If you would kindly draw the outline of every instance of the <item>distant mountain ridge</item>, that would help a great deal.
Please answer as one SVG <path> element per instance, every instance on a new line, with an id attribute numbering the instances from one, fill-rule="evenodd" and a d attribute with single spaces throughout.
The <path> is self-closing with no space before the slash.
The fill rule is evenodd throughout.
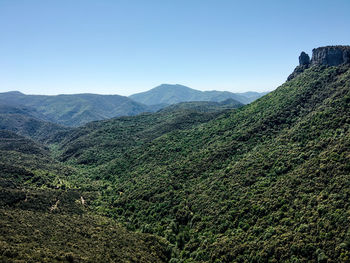
<path id="1" fill-rule="evenodd" d="M 224 105 L 214 105 L 203 102 L 218 102 L 231 101 L 223 107 L 226 108 L 236 108 L 252 102 L 266 93 L 251 92 L 241 93 L 237 94 L 225 91 L 201 91 L 192 89 L 182 85 L 177 85 L 163 84 L 153 89 L 128 97 L 117 95 L 103 95 L 86 93 L 80 94 L 42 95 L 27 95 L 17 91 L 13 91 L 0 93 L 0 114 L 3 109 L 9 110 L 11 106 L 13 108 L 5 114 L 17 114 L 28 115 L 42 121 L 55 123 L 61 125 L 71 127 L 76 127 L 81 126 L 89 122 L 124 116 L 132 116 L 147 112 L 155 112 L 170 105 L 186 102 L 202 102 L 200 106 L 205 112 L 205 107 L 210 107 L 209 111 L 218 110 Z M 194 105 L 182 105 L 181 107 L 191 107 Z M 198 105 L 194 108 L 198 109 Z"/>
<path id="2" fill-rule="evenodd" d="M 41 115 L 44 120 L 67 126 L 79 126 L 92 121 L 107 119 L 120 116 L 132 116 L 144 112 L 157 110 L 158 108 L 150 107 L 141 104 L 123 96 L 115 95 L 81 94 L 48 96 L 46 95 L 26 95 L 17 91 L 0 93 L 0 103 L 2 104 L 18 106 L 23 106 L 35 109 L 37 113 Z"/>
<path id="3" fill-rule="evenodd" d="M 247 104 L 259 98 L 268 93 L 266 92 L 260 93 L 256 92 L 234 93 L 226 91 L 202 91 L 193 89 L 186 86 L 181 85 L 177 84 L 162 84 L 148 91 L 135 94 L 128 97 L 140 103 L 147 105 L 153 105 L 162 103 L 170 105 L 183 102 L 198 101 L 205 101 L 220 102 L 229 99 L 233 99 L 243 104 Z"/>

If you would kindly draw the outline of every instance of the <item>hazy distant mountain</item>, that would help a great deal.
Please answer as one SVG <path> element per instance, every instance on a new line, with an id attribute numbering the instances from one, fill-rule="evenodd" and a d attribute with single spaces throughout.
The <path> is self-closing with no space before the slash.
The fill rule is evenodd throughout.
<path id="1" fill-rule="evenodd" d="M 153 105 L 163 103 L 169 105 L 182 102 L 197 101 L 211 101 L 218 102 L 223 101 L 227 99 L 233 99 L 243 104 L 247 104 L 262 96 L 267 93 L 250 92 L 242 93 L 233 93 L 226 91 L 201 91 L 197 90 L 178 84 L 174 85 L 170 84 L 163 84 L 148 91 L 135 94 L 128 97 L 140 103 L 148 105 Z"/>
<path id="2" fill-rule="evenodd" d="M 101 120 L 123 116 L 131 116 L 146 112 L 154 112 L 167 106 L 182 102 L 198 101 L 207 102 L 221 102 L 228 99 L 232 100 L 230 104 L 238 107 L 241 104 L 246 104 L 254 100 L 263 95 L 263 93 L 251 92 L 236 94 L 230 92 L 212 91 L 207 91 L 203 92 L 180 85 L 168 85 L 164 84 L 146 92 L 133 95 L 129 97 L 114 95 L 82 94 L 48 96 L 49 95 L 28 95 L 15 91 L 0 93 L 0 111 L 4 109 L 2 105 L 6 105 L 6 110 L 10 110 L 9 106 L 12 106 L 11 111 L 17 114 L 28 115 L 37 119 L 51 122 L 63 125 L 76 127 L 92 121 Z"/>
<path id="3" fill-rule="evenodd" d="M 157 106 L 153 107 L 146 106 L 132 100 L 127 97 L 116 95 L 79 94 L 69 95 L 45 96 L 47 95 L 26 95 L 17 91 L 12 92 L 0 93 L 0 102 L 10 105 L 30 107 L 36 110 L 36 117 L 41 116 L 41 118 L 52 122 L 68 126 L 79 126 L 88 122 L 97 120 L 101 120 L 119 116 L 128 116 L 137 114 L 148 111 L 154 111 L 160 109 Z"/>

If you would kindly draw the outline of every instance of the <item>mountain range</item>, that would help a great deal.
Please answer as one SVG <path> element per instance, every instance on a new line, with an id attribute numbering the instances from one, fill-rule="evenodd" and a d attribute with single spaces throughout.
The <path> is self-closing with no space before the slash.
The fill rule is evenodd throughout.
<path id="1" fill-rule="evenodd" d="M 235 108 L 224 107 L 236 102 L 183 102 L 155 112 L 91 122 L 81 127 L 49 129 L 47 133 L 36 133 L 11 121 L 2 122 L 0 134 L 0 261 L 53 262 L 57 261 L 76 262 L 277 262 L 350 262 L 350 46 L 327 46 L 313 50 L 312 60 L 307 60 L 304 53 L 299 58 L 300 64 L 284 84 L 250 104 Z M 3 115 L 10 114 L 21 123 L 30 123 L 31 118 L 40 118 L 34 110 L 29 117 L 25 108 L 4 108 Z"/>
<path id="2" fill-rule="evenodd" d="M 44 120 L 67 126 L 79 126 L 88 122 L 97 120 L 101 120 L 119 116 L 130 115 L 134 115 L 148 111 L 153 111 L 154 109 L 133 101 L 127 97 L 116 95 L 79 94 L 69 95 L 46 96 L 44 95 L 28 95 L 18 92 L 8 92 L 0 94 L 0 102 L 16 106 L 24 106 L 31 109 L 33 111 L 37 111 Z"/>
<path id="3" fill-rule="evenodd" d="M 235 100 L 235 107 L 241 106 L 263 95 L 259 93 L 251 92 L 244 93 L 245 95 L 238 95 L 228 92 L 210 91 L 212 92 L 202 92 L 178 85 L 163 85 L 152 90 L 145 94 L 136 94 L 129 97 L 114 95 L 82 94 L 64 95 L 49 96 L 43 95 L 26 95 L 18 91 L 10 92 L 0 93 L 0 105 L 8 105 L 19 108 L 24 108 L 37 118 L 43 120 L 66 126 L 77 127 L 92 121 L 102 120 L 122 116 L 131 116 L 146 112 L 153 112 L 179 102 L 200 101 L 204 101 L 221 102 L 228 99 Z M 146 101 L 152 99 L 159 102 L 151 105 L 133 99 L 135 97 L 142 101 Z M 187 96 L 183 93 L 189 93 L 193 95 Z M 168 99 L 174 97 L 175 95 L 176 99 Z"/>

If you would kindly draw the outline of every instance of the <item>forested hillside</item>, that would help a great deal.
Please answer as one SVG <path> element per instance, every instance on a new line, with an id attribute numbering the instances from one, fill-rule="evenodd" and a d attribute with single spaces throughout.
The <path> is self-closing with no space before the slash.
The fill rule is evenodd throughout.
<path id="1" fill-rule="evenodd" d="M 99 142 L 106 138 L 106 133 L 99 130 L 84 135 L 84 145 L 91 143 L 101 156 L 111 156 L 116 158 L 106 158 L 104 163 L 97 162 L 86 174 L 92 180 L 102 180 L 106 184 L 99 201 L 94 204 L 101 212 L 126 224 L 130 229 L 160 235 L 174 245 L 172 260 L 223 262 L 347 262 L 349 258 L 350 232 L 346 226 L 350 225 L 348 204 L 350 171 L 349 161 L 350 137 L 349 129 L 350 75 L 349 65 L 335 67 L 312 66 L 274 91 L 249 105 L 239 109 L 223 113 L 211 120 L 188 129 L 171 130 L 132 147 L 126 147 L 121 155 L 114 156 L 122 147 L 116 146 L 98 148 Z M 69 142 L 69 148 L 62 152 L 61 158 L 72 164 L 85 162 L 80 157 L 81 142 L 79 136 Z M 118 136 L 119 131 L 111 129 L 107 136 Z M 113 123 L 108 121 L 100 126 L 107 127 Z"/>
<path id="2" fill-rule="evenodd" d="M 101 164 L 114 159 L 119 159 L 121 155 L 128 159 L 127 155 L 134 149 L 140 147 L 144 147 L 155 139 L 165 134 L 179 130 L 185 130 L 215 118 L 224 112 L 221 110 L 210 111 L 211 107 L 205 107 L 204 112 L 194 109 L 183 109 L 179 108 L 167 108 L 157 113 L 151 114 L 143 114 L 133 117 L 126 117 L 118 118 L 101 122 L 94 122 L 73 131 L 58 145 L 61 153 L 61 160 L 64 161 L 68 160 L 72 163 L 83 164 L 93 164 L 91 165 Z"/>

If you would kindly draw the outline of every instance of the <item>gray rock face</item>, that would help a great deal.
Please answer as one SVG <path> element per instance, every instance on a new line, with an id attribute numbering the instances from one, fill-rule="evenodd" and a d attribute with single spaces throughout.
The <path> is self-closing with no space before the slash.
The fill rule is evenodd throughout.
<path id="1" fill-rule="evenodd" d="M 335 66 L 346 63 L 350 63 L 350 46 L 325 46 L 327 47 L 322 47 L 314 49 L 313 48 L 313 53 L 311 63 L 311 65 L 318 65 Z"/>
<path id="2" fill-rule="evenodd" d="M 310 63 L 310 59 L 309 55 L 304 52 L 301 52 L 300 56 L 299 57 L 299 64 L 300 66 L 309 65 Z"/>
<path id="3" fill-rule="evenodd" d="M 299 57 L 299 66 L 296 67 L 292 74 L 289 75 L 287 81 L 291 80 L 303 72 L 311 66 L 323 65 L 324 66 L 337 66 L 342 64 L 346 64 L 350 63 L 350 46 L 343 46 L 337 45 L 339 46 L 329 46 L 321 47 L 317 48 L 312 51 L 313 52 L 311 62 L 309 56 L 309 55 L 302 51 Z"/>

